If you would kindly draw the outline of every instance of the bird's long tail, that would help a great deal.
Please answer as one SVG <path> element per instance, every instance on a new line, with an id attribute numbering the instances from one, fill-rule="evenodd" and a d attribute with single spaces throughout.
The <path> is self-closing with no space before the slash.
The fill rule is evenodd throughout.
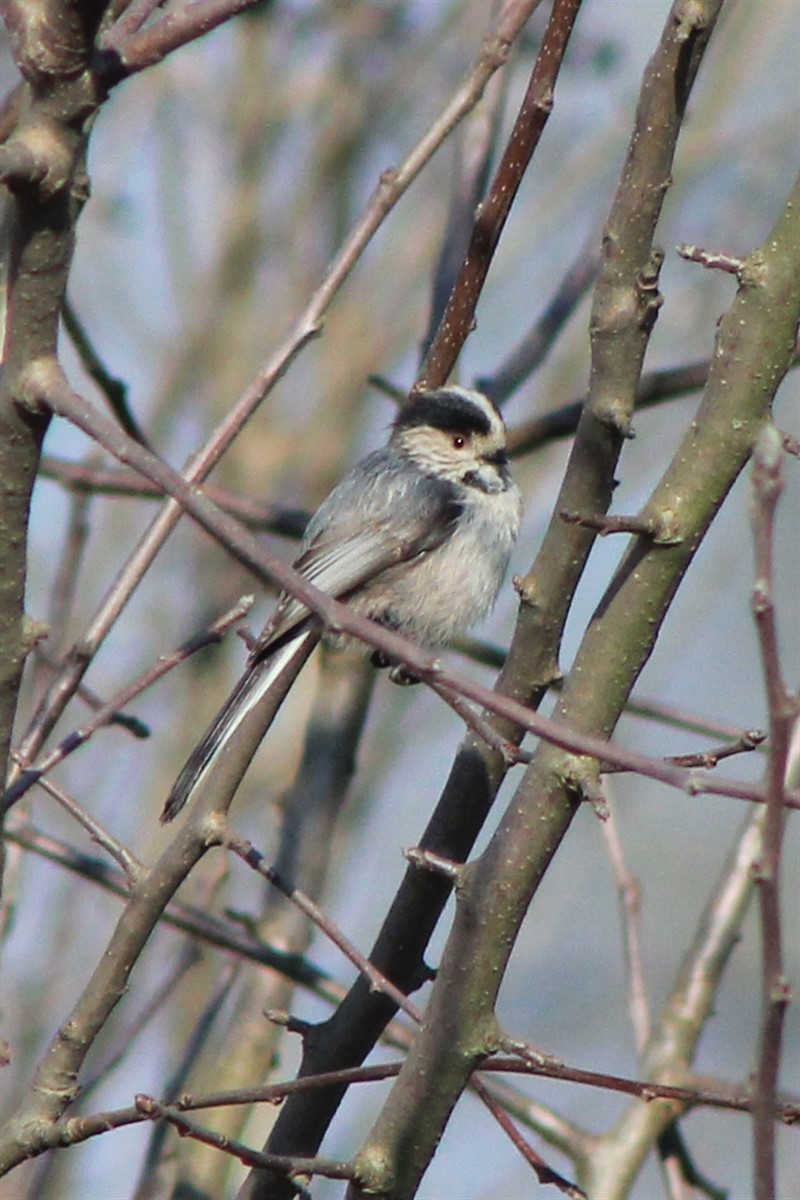
<path id="1" fill-rule="evenodd" d="M 211 778 L 212 771 L 225 755 L 236 750 L 236 765 L 232 784 L 226 781 L 232 791 L 241 779 L 297 674 L 319 639 L 319 635 L 314 629 L 306 629 L 264 658 L 250 663 L 232 693 L 179 773 L 170 792 L 161 815 L 162 824 L 171 821 L 185 805 L 199 786 Z"/>

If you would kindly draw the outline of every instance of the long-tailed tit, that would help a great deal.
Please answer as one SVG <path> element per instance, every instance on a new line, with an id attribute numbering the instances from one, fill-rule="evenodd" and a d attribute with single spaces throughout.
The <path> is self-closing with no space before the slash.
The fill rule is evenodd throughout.
<path id="1" fill-rule="evenodd" d="M 320 590 L 349 604 L 352 609 L 425 645 L 442 645 L 486 615 L 496 599 L 520 525 L 520 494 L 509 473 L 504 422 L 492 402 L 483 395 L 456 386 L 412 395 L 395 420 L 388 444 L 364 458 L 338 483 L 311 520 L 293 566 Z M 224 751 L 229 751 L 247 722 L 251 755 L 274 717 L 277 705 L 265 703 L 271 689 L 296 658 L 305 658 L 320 635 L 320 624 L 301 602 L 284 593 L 252 651 L 242 678 L 179 774 L 166 803 L 161 819 L 168 822 L 178 813 Z M 261 729 L 257 720 L 259 706 L 268 710 Z"/>

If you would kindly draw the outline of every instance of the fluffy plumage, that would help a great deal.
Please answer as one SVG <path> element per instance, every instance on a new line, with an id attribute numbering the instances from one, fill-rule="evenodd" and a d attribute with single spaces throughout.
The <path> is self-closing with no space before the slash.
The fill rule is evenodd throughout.
<path id="1" fill-rule="evenodd" d="M 334 489 L 313 516 L 293 565 L 314 585 L 335 598 L 346 600 L 353 609 L 426 645 L 441 645 L 488 614 L 496 598 L 520 524 L 520 497 L 508 471 L 503 420 L 493 404 L 482 394 L 455 387 L 412 395 L 395 422 L 388 444 L 359 461 Z M 217 757 L 259 705 L 296 655 L 308 653 L 308 642 L 320 637 L 314 617 L 302 603 L 285 594 L 255 645 L 242 678 L 178 776 L 164 808 L 161 820 L 172 820 L 212 768 Z M 274 717 L 274 704 L 260 737 Z"/>

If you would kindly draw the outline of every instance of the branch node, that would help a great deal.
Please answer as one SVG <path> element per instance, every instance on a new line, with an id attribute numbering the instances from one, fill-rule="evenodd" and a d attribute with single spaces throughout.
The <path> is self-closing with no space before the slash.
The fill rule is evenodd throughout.
<path id="1" fill-rule="evenodd" d="M 599 771 L 599 765 L 597 760 L 586 756 L 572 755 L 560 773 L 564 786 L 576 795 L 578 799 L 589 804 L 597 817 L 603 822 L 611 816 Z"/>
<path id="2" fill-rule="evenodd" d="M 523 576 L 516 573 L 512 578 L 512 584 L 520 599 L 520 601 L 524 606 L 535 608 L 537 591 L 535 581 L 532 576 Z"/>
<path id="3" fill-rule="evenodd" d="M 539 1050 L 523 1040 L 512 1038 L 505 1035 L 498 1039 L 497 1049 L 504 1053 L 511 1055 L 536 1068 L 545 1070 L 549 1072 L 557 1072 L 566 1065 L 564 1061 L 555 1056 Z"/>
<path id="4" fill-rule="evenodd" d="M 430 850 L 419 847 L 411 847 L 404 850 L 404 856 L 408 862 L 420 869 L 425 869 L 446 879 L 455 885 L 457 885 L 463 873 L 463 864 L 444 857 Z"/>
<path id="5" fill-rule="evenodd" d="M 314 1028 L 314 1024 L 296 1017 L 284 1010 L 267 1008 L 263 1011 L 265 1018 L 273 1024 L 285 1028 L 288 1032 L 297 1034 L 304 1038 Z"/>
<path id="6" fill-rule="evenodd" d="M 736 276 L 741 284 L 746 265 L 745 260 L 724 253 L 711 251 L 693 244 L 681 244 L 676 247 L 677 253 L 685 260 L 698 263 L 707 269 L 716 269 Z"/>
<path id="7" fill-rule="evenodd" d="M 26 613 L 23 618 L 22 639 L 23 654 L 27 657 L 38 645 L 49 637 L 51 630 L 49 623 L 31 617 Z"/>
<path id="8" fill-rule="evenodd" d="M 696 0 L 686 0 L 685 4 L 677 11 L 675 19 L 677 24 L 676 39 L 680 42 L 688 41 L 693 35 L 705 29 L 708 24 L 708 17 L 702 5 Z"/>
<path id="9" fill-rule="evenodd" d="M 12 192 L 36 191 L 39 202 L 48 202 L 70 184 L 74 160 L 73 148 L 66 141 L 63 126 L 44 116 L 40 116 L 20 127 L 8 144 L 0 148 L 0 178 Z"/>
<path id="10" fill-rule="evenodd" d="M 770 990 L 770 1002 L 783 1007 L 788 1005 L 793 1000 L 794 992 L 788 977 L 781 975 L 773 980 Z"/>
<path id="11" fill-rule="evenodd" d="M 20 372 L 15 390 L 17 402 L 30 412 L 36 415 L 49 414 L 52 410 L 51 398 L 55 397 L 67 384 L 61 367 L 55 355 L 47 354 L 31 360 Z"/>
<path id="12" fill-rule="evenodd" d="M 658 519 L 641 515 L 621 515 L 591 514 L 585 515 L 569 510 L 560 510 L 559 515 L 565 523 L 576 525 L 596 532 L 602 537 L 618 533 L 627 533 L 647 537 L 660 544 L 670 535 L 663 533 Z M 671 540 L 676 540 L 673 533 Z"/>

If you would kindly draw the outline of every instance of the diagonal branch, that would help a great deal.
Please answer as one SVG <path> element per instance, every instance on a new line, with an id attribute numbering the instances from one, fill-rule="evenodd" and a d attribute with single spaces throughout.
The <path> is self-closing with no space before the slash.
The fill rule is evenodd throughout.
<path id="1" fill-rule="evenodd" d="M 477 213 L 468 248 L 437 331 L 422 366 L 415 386 L 422 390 L 442 386 L 447 380 L 473 324 L 476 307 L 509 212 L 553 106 L 553 93 L 581 0 L 555 0 L 542 43 L 517 119 L 486 198 Z"/>

